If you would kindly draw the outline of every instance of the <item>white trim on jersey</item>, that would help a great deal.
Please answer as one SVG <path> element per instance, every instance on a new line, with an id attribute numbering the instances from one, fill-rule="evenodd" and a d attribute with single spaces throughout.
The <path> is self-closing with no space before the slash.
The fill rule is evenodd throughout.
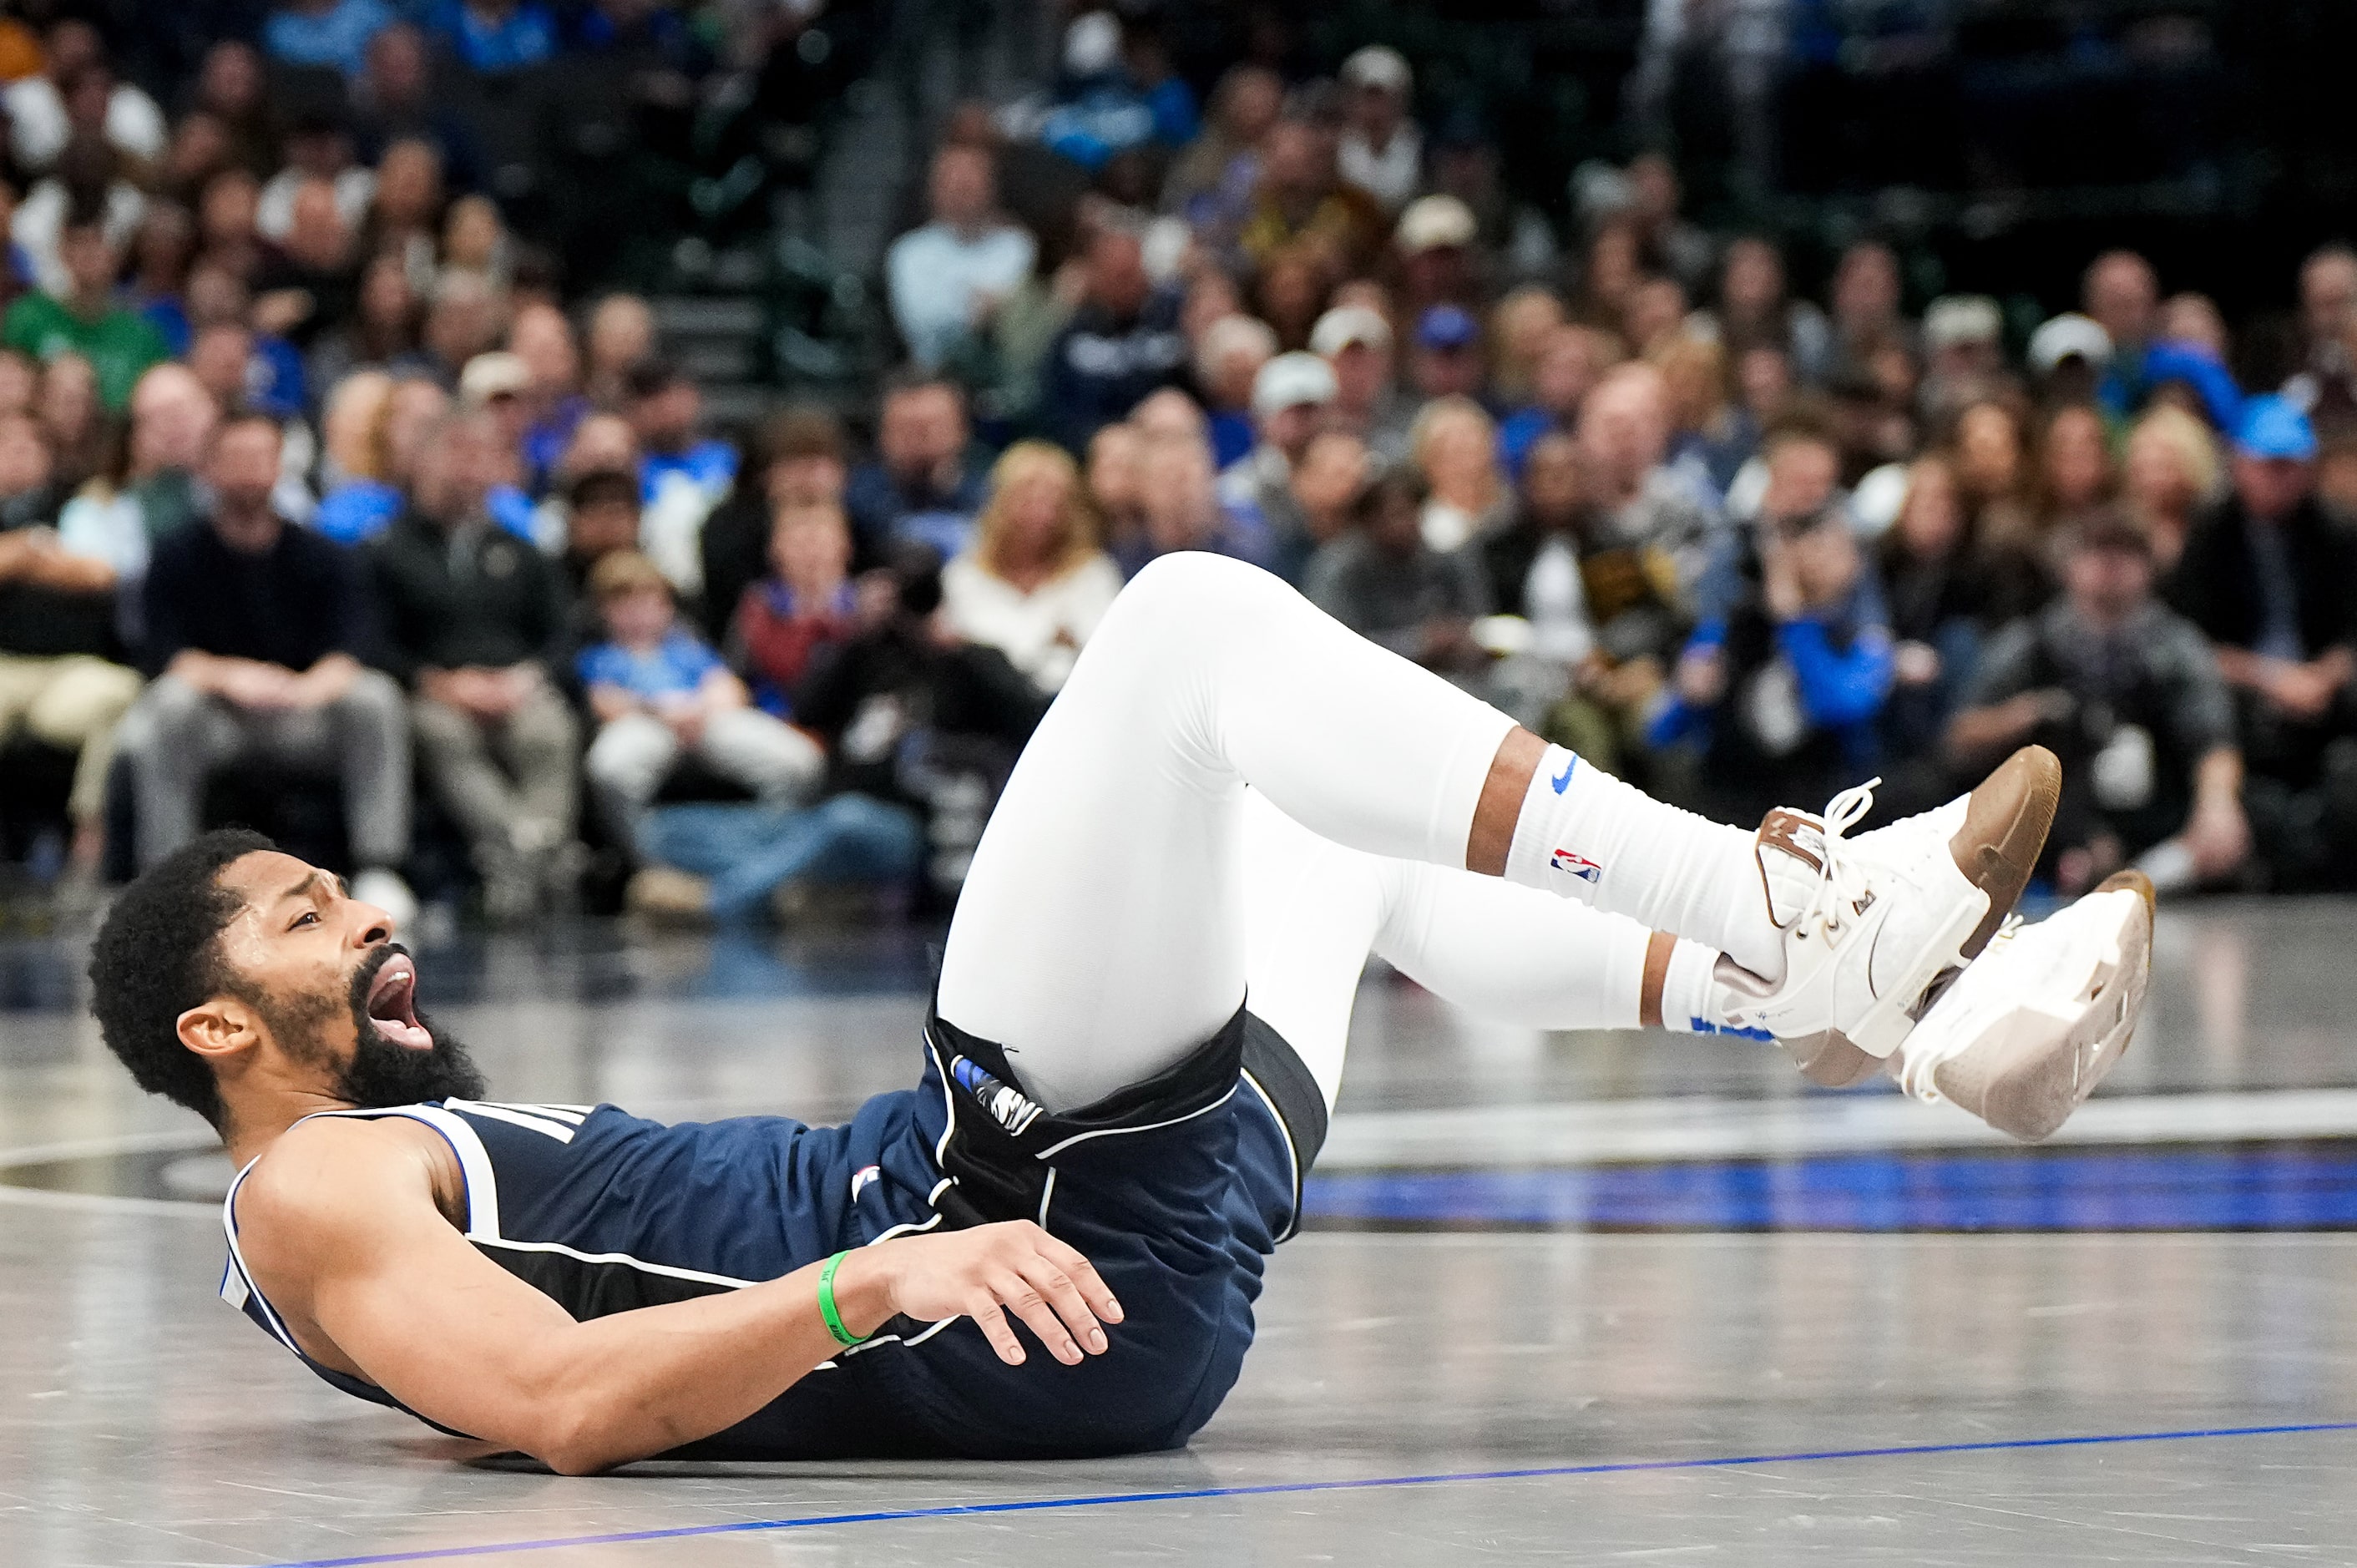
<path id="1" fill-rule="evenodd" d="M 498 1121 L 544 1135 L 563 1144 L 570 1144 L 579 1124 L 538 1112 L 538 1108 L 523 1108 L 499 1102 L 486 1102 L 452 1099 L 444 1102 L 452 1111 Z"/>
<path id="2" fill-rule="evenodd" d="M 1035 1157 L 1043 1162 L 1075 1144 L 1104 1136 L 1136 1134 L 1175 1126 L 1219 1109 L 1228 1103 L 1233 1095 L 1236 1086 L 1232 1086 L 1216 1101 L 1185 1115 L 1153 1123 L 1098 1129 L 1076 1134 L 1041 1151 Z"/>
<path id="3" fill-rule="evenodd" d="M 508 1251 L 554 1254 L 593 1264 L 620 1264 L 642 1273 L 736 1289 L 745 1288 L 759 1282 L 648 1262 L 622 1252 L 592 1253 L 554 1241 L 524 1241 L 494 1237 L 470 1237 L 477 1244 Z"/>

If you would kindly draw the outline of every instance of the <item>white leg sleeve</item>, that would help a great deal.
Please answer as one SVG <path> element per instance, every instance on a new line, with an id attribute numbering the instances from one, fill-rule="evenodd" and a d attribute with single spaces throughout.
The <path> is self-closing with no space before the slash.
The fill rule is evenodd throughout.
<path id="1" fill-rule="evenodd" d="M 1318 1080 L 1331 1108 L 1341 1080 L 1351 1012 L 1364 961 L 1371 950 L 1443 999 L 1497 1021 L 1550 1029 L 1636 1027 L 1650 932 L 1636 922 L 1543 892 L 1458 869 L 1372 855 L 1318 839 L 1254 793 L 1247 796 L 1244 824 L 1250 1006 L 1293 1047 Z"/>
<path id="2" fill-rule="evenodd" d="M 1487 770 L 1512 721 L 1441 680 L 1350 632 L 1271 575 L 1220 557 L 1186 553 L 1155 562 L 1115 601 L 1017 766 L 978 849 L 949 935 L 938 994 L 942 1017 L 1005 1047 L 1028 1092 L 1054 1111 L 1086 1104 L 1165 1068 L 1213 1032 L 1244 999 L 1247 974 L 1243 803 L 1246 780 L 1312 834 L 1373 854 L 1460 866 Z"/>

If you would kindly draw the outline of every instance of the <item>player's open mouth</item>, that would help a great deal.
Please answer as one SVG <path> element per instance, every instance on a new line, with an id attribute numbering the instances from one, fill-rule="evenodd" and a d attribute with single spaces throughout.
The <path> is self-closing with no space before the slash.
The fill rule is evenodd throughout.
<path id="1" fill-rule="evenodd" d="M 432 1035 L 418 1022 L 414 1009 L 415 972 L 411 960 L 404 954 L 397 954 L 384 963 L 370 987 L 364 1011 L 383 1038 L 395 1045 L 416 1049 L 430 1049 L 434 1044 Z"/>

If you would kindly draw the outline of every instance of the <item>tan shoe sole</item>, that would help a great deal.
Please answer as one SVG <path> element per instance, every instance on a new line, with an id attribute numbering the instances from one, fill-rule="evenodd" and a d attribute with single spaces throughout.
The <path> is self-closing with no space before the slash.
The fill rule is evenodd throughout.
<path id="1" fill-rule="evenodd" d="M 1969 798 L 1964 822 L 1950 842 L 1951 854 L 1961 874 L 1988 897 L 1988 909 L 1959 950 L 1966 962 L 1979 955 L 2017 905 L 2038 863 L 2059 805 L 2061 768 L 2056 755 L 2041 746 L 2020 748 L 1982 781 Z M 1884 1068 L 1885 1060 L 1859 1048 L 1836 1030 L 1780 1042 L 1806 1078 L 1824 1088 L 1848 1088 L 1864 1081 Z"/>
<path id="2" fill-rule="evenodd" d="M 2078 1018 L 2059 1035 L 2034 1024 L 2013 1039 L 1968 1052 L 1933 1068 L 1932 1081 L 1942 1096 L 2018 1140 L 2037 1143 L 2057 1131 L 2117 1062 L 2131 1042 L 2148 985 L 2155 890 L 2144 874 L 2131 870 L 2115 874 L 2094 890 L 2097 894 L 2126 889 L 2138 893 L 2142 900 L 2129 926 L 2120 933 L 2118 963 L 2098 972 Z"/>

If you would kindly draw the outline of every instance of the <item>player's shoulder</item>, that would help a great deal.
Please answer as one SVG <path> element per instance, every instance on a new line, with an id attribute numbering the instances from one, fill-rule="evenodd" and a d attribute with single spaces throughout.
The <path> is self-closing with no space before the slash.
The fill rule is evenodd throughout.
<path id="1" fill-rule="evenodd" d="M 327 1115 L 307 1118 L 288 1128 L 246 1172 L 238 1191 L 239 1218 L 243 1225 L 278 1221 L 331 1223 L 359 1215 L 378 1218 L 406 1197 L 433 1208 L 436 1163 L 448 1153 L 434 1132 L 404 1117 L 362 1118 Z"/>

